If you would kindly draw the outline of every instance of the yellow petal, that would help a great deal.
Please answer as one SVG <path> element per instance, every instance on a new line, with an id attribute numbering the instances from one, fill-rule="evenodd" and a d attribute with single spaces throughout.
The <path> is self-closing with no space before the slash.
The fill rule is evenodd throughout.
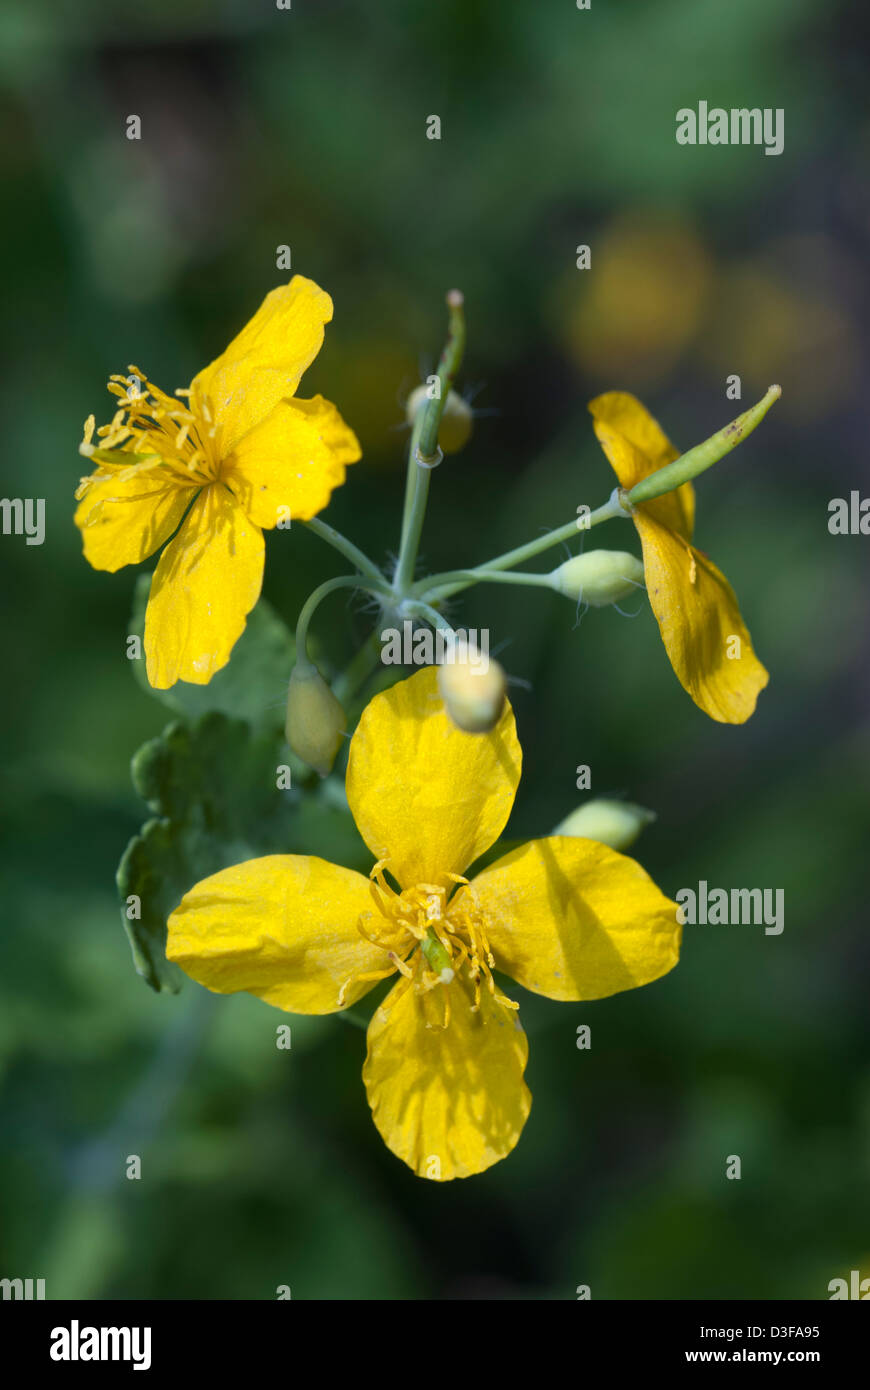
<path id="1" fill-rule="evenodd" d="M 369 972 L 382 972 L 390 965 L 385 952 L 368 944 L 356 929 L 359 917 L 372 911 L 369 881 L 361 875 L 313 856 L 275 855 L 253 860 L 224 870 L 198 883 L 169 917 L 167 955 L 199 983 L 218 993 L 248 992 L 283 1010 L 308 1014 L 330 1013 L 353 1003 L 372 987 L 373 981 L 357 978 Z M 339 997 L 343 985 L 352 980 L 341 1003 Z"/>
<path id="2" fill-rule="evenodd" d="M 319 352 L 324 336 L 324 326 L 333 316 L 332 299 L 310 279 L 295 275 L 289 283 L 268 293 L 258 311 L 220 357 L 198 374 L 191 387 L 191 401 L 198 411 L 203 398 L 207 399 L 217 428 L 216 447 L 219 455 L 226 458 L 244 434 L 269 415 L 280 400 L 294 395 L 301 376 Z"/>
<path id="3" fill-rule="evenodd" d="M 178 526 L 196 491 L 195 487 L 168 486 L 150 473 L 120 481 L 114 476 L 100 480 L 98 472 L 76 509 L 74 519 L 82 534 L 84 555 L 94 569 L 114 572 L 128 564 L 138 563 L 151 554 L 171 536 Z"/>
<path id="4" fill-rule="evenodd" d="M 458 909 L 475 901 L 498 968 L 531 991 L 562 1001 L 597 999 L 653 981 L 668 972 L 677 962 L 681 937 L 677 905 L 666 898 L 638 863 L 598 842 L 573 837 L 555 836 L 528 843 L 494 863 L 458 892 L 453 902 Z"/>
<path id="5" fill-rule="evenodd" d="M 279 520 L 311 519 L 328 504 L 332 491 L 345 481 L 345 465 L 355 462 L 362 454 L 357 440 L 334 406 L 319 396 L 312 399 L 280 402 L 268 416 L 241 439 L 223 469 L 221 476 L 255 524 L 272 529 Z"/>
<path id="6" fill-rule="evenodd" d="M 222 485 L 215 484 L 203 489 L 176 537 L 164 550 L 153 577 L 146 615 L 144 642 L 149 683 L 158 690 L 168 688 L 179 679 L 195 684 L 204 684 L 228 662 L 233 646 L 244 629 L 246 617 L 259 598 L 264 564 L 264 543 L 261 530 L 253 524 Z"/>
<path id="7" fill-rule="evenodd" d="M 388 859 L 388 868 L 404 889 L 420 883 L 449 884 L 448 873 L 461 873 L 497 839 L 509 817 L 520 775 L 521 755 L 513 713 L 508 702 L 497 725 L 490 734 L 474 735 L 458 730 L 447 716 L 437 691 L 436 668 L 428 667 L 373 698 L 364 711 L 351 743 L 346 783 L 349 804 L 363 838 L 377 859 Z"/>
<path id="8" fill-rule="evenodd" d="M 722 572 L 702 553 L 647 515 L 648 507 L 639 508 L 634 518 L 642 542 L 646 584 L 650 600 L 673 671 L 696 704 L 716 721 L 737 724 L 745 722 L 754 711 L 759 692 L 768 684 L 769 675 L 755 654 L 734 593 Z"/>
<path id="9" fill-rule="evenodd" d="M 467 985 L 458 978 L 423 995 L 400 981 L 374 1015 L 368 1030 L 368 1054 L 362 1073 L 375 1124 L 388 1148 L 419 1176 L 441 1181 L 478 1174 L 506 1156 L 515 1147 L 532 1104 L 523 1076 L 528 1054 L 527 1040 L 514 1011 L 502 1006 L 484 988 L 479 1012 L 473 1014 Z M 449 1021 L 445 1029 L 445 998 L 450 1000 Z"/>
<path id="10" fill-rule="evenodd" d="M 658 423 L 639 401 L 631 393 L 609 392 L 592 399 L 588 407 L 593 416 L 595 433 L 622 487 L 628 491 L 641 480 L 679 457 L 679 453 L 664 433 Z M 692 535 L 695 509 L 694 490 L 690 482 L 676 490 L 643 505 L 643 511 L 690 540 Z"/>

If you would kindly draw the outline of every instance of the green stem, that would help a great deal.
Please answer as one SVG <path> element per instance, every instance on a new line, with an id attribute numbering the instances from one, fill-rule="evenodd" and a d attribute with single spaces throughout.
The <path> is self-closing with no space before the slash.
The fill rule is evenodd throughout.
<path id="1" fill-rule="evenodd" d="M 333 692 L 341 704 L 345 705 L 356 695 L 378 663 L 381 650 L 380 632 L 375 628 L 346 667 L 333 683 Z"/>
<path id="2" fill-rule="evenodd" d="M 422 428 L 422 411 L 418 411 L 412 426 L 409 446 L 400 548 L 407 546 L 407 535 L 414 505 L 416 480 L 421 470 L 416 464 L 415 457 L 419 444 L 420 432 Z M 423 470 L 428 474 L 429 470 Z"/>
<path id="3" fill-rule="evenodd" d="M 296 626 L 296 664 L 303 668 L 313 665 L 308 656 L 307 649 L 308 629 L 312 618 L 320 603 L 332 593 L 342 588 L 350 588 L 359 589 L 377 595 L 388 595 L 390 591 L 385 581 L 381 577 L 377 585 L 361 582 L 359 575 L 336 577 L 325 582 L 313 591 L 301 609 Z"/>
<path id="4" fill-rule="evenodd" d="M 494 571 L 482 568 L 469 571 L 451 571 L 424 582 L 430 587 L 421 587 L 421 597 L 431 601 L 439 601 L 464 588 L 479 583 L 497 583 L 549 588 L 553 587 L 550 574 L 508 571 Z M 433 588 L 433 581 L 438 581 Z"/>
<path id="5" fill-rule="evenodd" d="M 402 612 L 405 616 L 422 618 L 436 629 L 442 629 L 454 635 L 453 627 L 443 615 L 427 603 L 421 600 L 414 600 L 404 604 Z"/>
<path id="6" fill-rule="evenodd" d="M 426 463 L 434 464 L 438 459 L 438 432 L 444 407 L 464 354 L 466 331 L 464 315 L 464 297 L 459 290 L 451 290 L 446 297 L 449 315 L 448 334 L 437 369 L 437 375 L 440 383 L 438 396 L 428 400 L 425 407 L 421 409 L 422 423 L 418 448 L 419 457 Z"/>
<path id="7" fill-rule="evenodd" d="M 440 462 L 441 454 L 438 445 L 438 431 L 446 399 L 461 363 L 465 344 L 464 300 L 461 292 L 452 289 L 447 296 L 449 318 L 447 339 L 437 367 L 438 393 L 427 400 L 417 413 L 412 430 L 408 456 L 408 468 L 399 556 L 393 583 L 394 592 L 401 598 L 405 595 L 413 579 L 428 497 L 431 471 Z"/>
<path id="8" fill-rule="evenodd" d="M 763 399 L 710 438 L 686 452 L 677 459 L 637 483 L 627 494 L 628 501 L 633 505 L 647 501 L 671 491 L 696 477 L 732 450 L 750 434 L 765 416 L 772 405 L 781 395 L 780 385 L 773 385 L 768 390 Z"/>
<path id="9" fill-rule="evenodd" d="M 412 446 L 409 455 L 409 480 L 410 489 L 407 522 L 400 548 L 400 552 L 393 584 L 396 595 L 400 597 L 406 592 L 412 580 L 421 538 L 430 485 L 431 469 L 417 461 L 414 445 L 415 437 L 412 433 Z"/>
<path id="10" fill-rule="evenodd" d="M 361 573 L 380 584 L 384 582 L 383 574 L 369 557 L 333 527 L 316 517 L 303 522 L 308 528 L 336 549 L 347 559 L 351 561 Z"/>
<path id="11" fill-rule="evenodd" d="M 575 518 L 564 525 L 534 540 L 468 570 L 446 572 L 432 576 L 415 587 L 415 591 L 425 591 L 430 597 L 437 593 L 438 598 L 444 598 L 477 583 L 494 579 L 493 571 L 503 571 L 532 558 L 555 545 L 573 538 L 600 523 L 619 516 L 627 518 L 628 514 L 619 498 L 620 489 L 616 489 L 607 502 L 587 515 Z M 528 576 L 509 579 L 505 576 L 505 582 L 543 583 L 544 576 Z"/>

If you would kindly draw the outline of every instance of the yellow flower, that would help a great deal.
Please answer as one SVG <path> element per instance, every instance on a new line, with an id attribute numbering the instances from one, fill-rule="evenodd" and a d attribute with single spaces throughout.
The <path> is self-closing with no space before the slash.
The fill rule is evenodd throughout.
<path id="1" fill-rule="evenodd" d="M 147 675 L 152 686 L 165 690 L 179 679 L 203 685 L 226 663 L 260 594 L 264 563 L 263 528 L 313 517 L 328 504 L 332 490 L 344 481 L 346 466 L 360 458 L 359 443 L 334 406 L 319 395 L 307 400 L 293 398 L 302 374 L 319 352 L 333 309 L 331 298 L 312 281 L 296 275 L 289 284 L 270 291 L 257 313 L 220 356 L 196 376 L 189 389 L 170 397 L 131 367 L 132 378 L 112 376 L 108 389 L 121 403 L 111 423 L 97 430 L 99 447 L 93 446 L 94 419 L 88 419 L 82 453 L 95 456 L 96 471 L 80 483 L 75 521 L 82 532 L 85 556 L 94 568 L 111 571 L 145 559 L 176 533 L 162 554 L 153 577 L 145 624 Z"/>
<path id="2" fill-rule="evenodd" d="M 492 971 L 501 971 L 534 992 L 559 1000 L 591 1000 L 655 980 L 677 963 L 680 935 L 676 909 L 636 862 L 593 840 L 556 836 L 529 842 L 467 881 L 462 872 L 495 842 L 508 820 L 520 777 L 521 753 L 509 704 L 491 734 L 475 735 L 459 731 L 445 714 L 431 666 L 371 700 L 350 743 L 347 796 L 358 828 L 377 861 L 369 878 L 314 857 L 292 855 L 261 858 L 223 871 L 194 886 L 169 919 L 167 955 L 195 979 L 220 994 L 246 990 L 279 1008 L 298 1013 L 326 1014 L 353 1004 L 382 978 L 400 977 L 370 1021 L 363 1077 L 375 1124 L 388 1147 L 419 1175 L 441 1181 L 482 1172 L 514 1149 L 532 1102 L 523 1078 L 528 1049 L 515 1004 L 499 990 Z"/>
<path id="3" fill-rule="evenodd" d="M 638 505 L 632 515 L 642 543 L 646 586 L 670 662 L 683 687 L 701 709 L 718 722 L 744 723 L 754 711 L 758 694 L 768 684 L 769 675 L 756 656 L 735 595 L 726 578 L 703 552 L 691 546 L 695 509 L 693 485 L 687 482 L 675 491 Z M 590 404 L 596 434 L 623 488 L 628 490 L 644 478 L 680 456 L 657 422 L 632 394 L 611 391 L 595 398 Z"/>

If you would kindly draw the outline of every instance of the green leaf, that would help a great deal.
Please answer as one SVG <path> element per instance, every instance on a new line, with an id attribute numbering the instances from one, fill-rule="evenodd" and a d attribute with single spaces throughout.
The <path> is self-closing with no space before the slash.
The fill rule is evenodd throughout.
<path id="1" fill-rule="evenodd" d="M 133 784 L 155 814 L 131 841 L 120 863 L 117 876 L 123 924 L 130 940 L 136 969 L 156 991 L 178 991 L 183 976 L 165 957 L 167 917 L 195 883 L 221 869 L 257 856 L 278 853 L 318 854 L 366 872 L 372 862 L 348 811 L 331 803 L 326 794 L 278 789 L 278 766 L 288 766 L 286 747 L 277 735 L 254 731 L 247 722 L 212 710 L 193 723 L 173 723 L 136 753 L 132 765 Z M 140 917 L 128 917 L 130 897 L 138 899 Z"/>
<path id="2" fill-rule="evenodd" d="M 286 625 L 267 602 L 262 598 L 248 617 L 245 630 L 233 649 L 229 663 L 202 686 L 179 681 L 167 690 L 155 690 L 147 680 L 144 656 L 131 662 L 137 683 L 150 695 L 184 718 L 193 719 L 212 709 L 233 717 L 247 719 L 257 730 L 277 730 L 283 725 L 288 682 L 295 655 L 294 639 Z M 151 575 L 142 573 L 137 580 L 129 631 L 144 645 L 145 612 L 150 591 Z"/>

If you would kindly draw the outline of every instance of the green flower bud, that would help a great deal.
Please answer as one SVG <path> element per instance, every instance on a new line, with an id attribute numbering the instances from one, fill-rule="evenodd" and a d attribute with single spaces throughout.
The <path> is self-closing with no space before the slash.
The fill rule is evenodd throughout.
<path id="1" fill-rule="evenodd" d="M 500 719 L 505 702 L 506 686 L 505 674 L 499 663 L 490 658 L 484 660 L 475 648 L 470 647 L 464 651 L 456 650 L 454 659 L 449 659 L 438 667 L 438 687 L 449 717 L 458 728 L 469 733 L 486 733 L 493 729 Z"/>
<path id="2" fill-rule="evenodd" d="M 568 560 L 551 573 L 550 580 L 553 588 L 575 601 L 581 600 L 595 607 L 605 606 L 629 595 L 643 585 L 644 571 L 642 561 L 628 552 L 611 551 L 602 549 L 584 553 Z"/>
<path id="3" fill-rule="evenodd" d="M 567 816 L 553 831 L 553 835 L 575 836 L 595 840 L 619 851 L 627 849 L 637 838 L 643 828 L 656 819 L 655 813 L 635 804 L 611 799 L 596 799 L 582 805 Z"/>
<path id="4" fill-rule="evenodd" d="M 472 411 L 470 405 L 457 393 L 450 388 L 445 401 L 438 432 L 438 442 L 444 454 L 453 454 L 458 452 L 467 444 L 472 432 Z M 430 399 L 426 385 L 419 385 L 409 396 L 406 405 L 406 418 L 409 424 L 413 425 L 417 413 Z"/>
<path id="5" fill-rule="evenodd" d="M 299 662 L 293 668 L 289 682 L 285 731 L 287 740 L 294 752 L 323 778 L 330 772 L 346 729 L 346 715 L 340 703 L 314 665 L 308 662 Z"/>

